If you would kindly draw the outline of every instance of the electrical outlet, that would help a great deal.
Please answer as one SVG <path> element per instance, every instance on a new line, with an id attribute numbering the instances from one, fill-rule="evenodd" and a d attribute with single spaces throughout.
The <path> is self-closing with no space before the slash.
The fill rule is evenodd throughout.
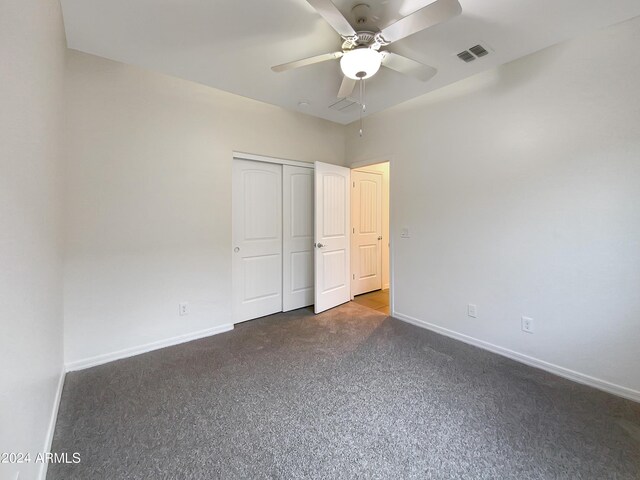
<path id="1" fill-rule="evenodd" d="M 186 302 L 184 302 L 179 304 L 179 314 L 180 316 L 184 316 L 189 314 L 189 304 Z"/>
<path id="2" fill-rule="evenodd" d="M 473 318 L 477 318 L 477 306 L 474 304 L 468 304 L 468 316 Z"/>
<path id="3" fill-rule="evenodd" d="M 521 319 L 521 327 L 524 332 L 529 333 L 534 333 L 534 320 L 531 318 L 523 316 Z"/>

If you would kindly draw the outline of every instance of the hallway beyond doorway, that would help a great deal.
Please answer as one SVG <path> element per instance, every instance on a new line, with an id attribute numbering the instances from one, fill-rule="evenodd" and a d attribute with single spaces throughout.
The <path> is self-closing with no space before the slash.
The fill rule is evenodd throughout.
<path id="1" fill-rule="evenodd" d="M 389 315 L 390 313 L 389 289 L 383 289 L 356 296 L 353 301 L 356 303 Z"/>

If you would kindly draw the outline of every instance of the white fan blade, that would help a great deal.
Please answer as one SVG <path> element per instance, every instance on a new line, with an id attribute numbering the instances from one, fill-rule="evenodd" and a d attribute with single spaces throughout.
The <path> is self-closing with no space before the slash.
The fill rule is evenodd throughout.
<path id="1" fill-rule="evenodd" d="M 448 20 L 460 14 L 462 9 L 458 0 L 438 0 L 425 7 L 413 13 L 382 29 L 381 35 L 386 42 L 391 43 L 399 40 L 425 29 L 437 24 Z"/>
<path id="2" fill-rule="evenodd" d="M 270 68 L 275 72 L 281 72 L 326 61 L 331 60 L 337 59 L 343 56 L 343 52 L 334 52 L 315 56 L 279 65 Z"/>
<path id="3" fill-rule="evenodd" d="M 356 32 L 338 9 L 332 2 L 331 0 L 307 0 L 308 3 L 315 8 L 318 12 L 330 25 L 337 33 L 344 37 L 351 37 L 356 35 Z"/>
<path id="4" fill-rule="evenodd" d="M 383 66 L 425 82 L 429 80 L 437 73 L 437 69 L 391 52 L 383 52 L 384 56 L 382 63 Z"/>
<path id="5" fill-rule="evenodd" d="M 356 85 L 357 80 L 352 79 L 344 75 L 337 98 L 345 98 L 350 96 L 354 89 Z"/>

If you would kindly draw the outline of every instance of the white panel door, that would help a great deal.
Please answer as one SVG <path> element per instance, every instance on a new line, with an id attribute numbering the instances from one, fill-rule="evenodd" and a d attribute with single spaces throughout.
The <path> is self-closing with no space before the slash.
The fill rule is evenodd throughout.
<path id="1" fill-rule="evenodd" d="M 352 190 L 352 231 L 353 237 L 351 254 L 352 278 L 352 295 L 358 295 L 382 288 L 382 174 L 356 171 L 351 172 Z"/>
<path id="2" fill-rule="evenodd" d="M 346 302 L 350 300 L 350 169 L 338 166 L 316 162 L 315 167 L 315 299 L 315 312 L 318 313 Z"/>
<path id="3" fill-rule="evenodd" d="M 235 323 L 282 311 L 282 165 L 242 160 L 233 160 L 232 228 L 233 256 L 232 266 L 233 318 Z"/>
<path id="4" fill-rule="evenodd" d="M 313 259 L 314 201 L 314 172 L 312 168 L 283 165 L 283 312 L 307 306 L 314 304 L 314 263 Z"/>

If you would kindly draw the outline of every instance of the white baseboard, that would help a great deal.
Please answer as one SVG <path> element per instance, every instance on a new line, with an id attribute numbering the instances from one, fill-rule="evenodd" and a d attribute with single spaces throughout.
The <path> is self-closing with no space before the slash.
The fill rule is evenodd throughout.
<path id="1" fill-rule="evenodd" d="M 394 311 L 392 316 L 398 319 L 480 348 L 484 349 L 511 359 L 546 371 L 579 383 L 587 385 L 595 388 L 636 402 L 640 402 L 640 391 L 635 390 L 615 384 L 584 374 L 526 355 L 468 336 L 413 317 Z"/>
<path id="2" fill-rule="evenodd" d="M 64 383 L 66 371 L 63 369 L 60 374 L 52 408 L 51 414 L 45 440 L 45 444 L 42 452 L 49 453 L 51 449 L 60 404 Z M 42 462 L 40 468 L 38 478 L 41 480 L 45 480 L 46 478 L 48 467 L 48 462 Z"/>
<path id="3" fill-rule="evenodd" d="M 130 357 L 145 353 L 162 348 L 179 344 L 233 330 L 234 324 L 225 324 L 219 326 L 191 333 L 178 336 L 163 340 L 129 348 L 76 361 L 70 362 L 65 365 L 67 372 L 80 370 L 107 363 L 113 361 Z"/>

